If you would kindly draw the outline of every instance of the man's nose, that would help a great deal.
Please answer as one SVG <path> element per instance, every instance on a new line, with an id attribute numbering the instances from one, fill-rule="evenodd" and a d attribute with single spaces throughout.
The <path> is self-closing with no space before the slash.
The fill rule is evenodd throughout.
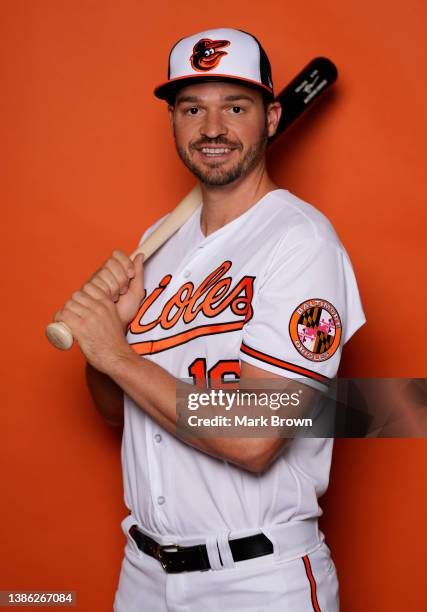
<path id="1" fill-rule="evenodd" d="M 200 127 L 200 131 L 201 135 L 211 139 L 221 136 L 226 134 L 228 130 L 225 124 L 224 118 L 221 112 L 213 111 L 207 111 L 205 115 L 204 119 Z"/>

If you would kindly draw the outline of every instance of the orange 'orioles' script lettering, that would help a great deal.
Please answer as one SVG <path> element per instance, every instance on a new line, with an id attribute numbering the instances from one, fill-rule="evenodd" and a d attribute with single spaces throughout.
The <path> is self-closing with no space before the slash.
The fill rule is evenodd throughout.
<path id="1" fill-rule="evenodd" d="M 187 324 L 193 322 L 200 313 L 209 318 L 214 318 L 228 308 L 241 319 L 217 324 L 205 324 L 181 333 L 157 340 L 139 342 L 132 344 L 132 348 L 139 354 L 156 353 L 187 342 L 197 337 L 241 329 L 245 323 L 251 319 L 253 315 L 252 305 L 254 276 L 245 276 L 232 288 L 232 277 L 225 275 L 233 264 L 229 261 L 225 261 L 202 281 L 199 287 L 195 288 L 193 283 L 189 282 L 184 283 L 166 303 L 158 316 L 150 322 L 143 323 L 142 319 L 167 287 L 172 279 L 172 275 L 166 275 L 159 284 L 143 301 L 137 314 L 129 327 L 131 334 L 139 334 L 147 332 L 158 326 L 165 330 L 171 329 L 181 320 Z"/>

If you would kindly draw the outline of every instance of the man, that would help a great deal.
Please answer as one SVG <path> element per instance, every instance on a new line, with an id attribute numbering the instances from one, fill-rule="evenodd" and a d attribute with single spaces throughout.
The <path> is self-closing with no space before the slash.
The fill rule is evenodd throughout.
<path id="1" fill-rule="evenodd" d="M 125 498 L 130 514 L 121 522 L 127 541 L 114 607 L 116 612 L 137 612 L 239 610 L 295 612 L 339 610 L 336 569 L 316 520 L 322 512 L 316 499 L 327 489 L 333 440 L 328 438 L 230 437 L 187 438 L 176 430 L 176 378 L 209 379 L 228 377 L 282 381 L 284 389 L 300 378 L 309 388 L 322 387 L 336 374 L 343 345 L 365 321 L 351 264 L 330 223 L 319 211 L 273 183 L 265 168 L 265 143 L 276 131 L 282 109 L 274 100 L 269 60 L 254 36 L 234 29 L 216 29 L 186 37 L 175 45 L 170 53 L 168 81 L 154 91 L 159 98 L 166 100 L 179 157 L 201 182 L 202 205 L 183 226 L 144 266 L 141 254 L 133 263 L 119 250 L 74 294 L 55 318 L 68 324 L 88 361 L 87 378 L 97 408 L 109 423 L 124 426 L 122 452 Z"/>

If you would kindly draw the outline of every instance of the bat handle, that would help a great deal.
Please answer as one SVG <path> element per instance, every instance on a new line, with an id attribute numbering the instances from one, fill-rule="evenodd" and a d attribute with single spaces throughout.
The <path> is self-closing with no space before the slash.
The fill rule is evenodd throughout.
<path id="1" fill-rule="evenodd" d="M 202 197 L 199 183 L 198 182 L 195 186 L 168 216 L 163 221 L 149 237 L 129 256 L 132 261 L 138 253 L 144 253 L 145 257 L 144 262 L 161 247 L 189 218 L 201 203 Z M 73 339 L 72 332 L 64 322 L 54 322 L 47 326 L 45 332 L 49 341 L 54 347 L 65 351 L 70 349 L 73 344 Z"/>
<path id="2" fill-rule="evenodd" d="M 55 322 L 50 324 L 46 328 L 45 333 L 50 343 L 56 348 L 64 351 L 68 350 L 72 347 L 73 343 L 73 337 L 70 329 L 65 323 L 61 322 Z"/>

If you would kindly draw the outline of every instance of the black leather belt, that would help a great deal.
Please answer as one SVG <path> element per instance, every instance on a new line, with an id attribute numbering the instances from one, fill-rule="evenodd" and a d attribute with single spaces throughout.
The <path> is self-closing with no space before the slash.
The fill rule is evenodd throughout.
<path id="1" fill-rule="evenodd" d="M 185 571 L 205 571 L 211 568 L 205 544 L 185 547 L 172 544 L 170 545 L 161 545 L 151 538 L 140 531 L 136 525 L 132 525 L 129 529 L 129 533 L 141 551 L 157 559 L 167 573 L 177 573 Z M 238 539 L 229 540 L 229 544 L 234 561 L 241 561 L 273 553 L 273 543 L 262 533 Z"/>

